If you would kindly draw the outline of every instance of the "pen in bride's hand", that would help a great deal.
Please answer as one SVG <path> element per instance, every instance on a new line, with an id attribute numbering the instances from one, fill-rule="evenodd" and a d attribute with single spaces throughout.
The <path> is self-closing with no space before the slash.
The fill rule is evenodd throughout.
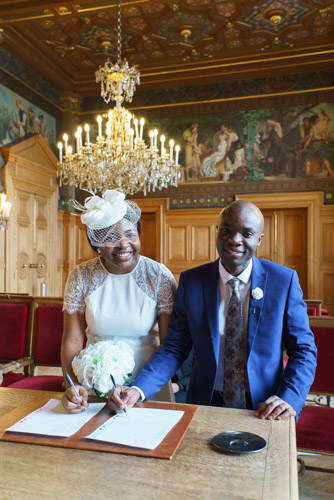
<path id="1" fill-rule="evenodd" d="M 112 383 L 114 387 L 114 392 L 115 390 L 117 397 L 118 395 L 119 399 L 121 399 L 120 394 L 117 388 L 117 386 L 115 382 L 114 378 L 112 374 L 110 374 L 110 376 Z M 124 406 L 123 412 L 126 413 L 127 413 L 126 407 Z"/>
<path id="2" fill-rule="evenodd" d="M 69 384 L 73 389 L 78 398 L 79 398 L 83 399 L 82 398 L 79 393 L 75 385 L 74 384 L 72 379 L 68 373 L 66 371 L 65 375 L 66 379 Z"/>

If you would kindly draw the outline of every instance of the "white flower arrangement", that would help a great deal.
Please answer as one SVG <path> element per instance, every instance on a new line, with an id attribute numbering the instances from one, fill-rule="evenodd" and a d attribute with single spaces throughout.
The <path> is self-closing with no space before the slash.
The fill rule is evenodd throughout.
<path id="1" fill-rule="evenodd" d="M 118 341 L 101 341 L 94 344 L 90 344 L 77 355 L 73 359 L 72 364 L 73 370 L 80 384 L 84 386 L 87 390 L 93 389 L 99 397 L 108 397 L 108 391 L 114 387 L 109 374 L 113 374 L 116 384 L 124 385 L 128 380 L 133 370 L 135 365 L 133 352 L 126 342 Z"/>
<path id="2" fill-rule="evenodd" d="M 254 288 L 251 293 L 252 297 L 256 300 L 259 300 L 263 298 L 264 294 L 262 289 L 258 287 Z"/>

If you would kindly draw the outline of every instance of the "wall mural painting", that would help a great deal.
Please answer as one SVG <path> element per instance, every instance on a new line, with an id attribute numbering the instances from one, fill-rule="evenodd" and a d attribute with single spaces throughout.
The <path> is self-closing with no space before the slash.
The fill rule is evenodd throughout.
<path id="1" fill-rule="evenodd" d="M 10 90 L 0 84 L 0 147 L 24 137 L 29 134 L 39 133 L 43 136 L 53 149 L 56 149 L 56 119 L 36 106 Z"/>
<path id="2" fill-rule="evenodd" d="M 201 115 L 185 116 L 170 118 L 150 119 L 150 124 L 172 137 L 181 146 L 182 182 L 201 182 L 218 181 L 222 182 L 272 180 L 276 178 L 301 178 L 334 176 L 334 103 L 323 103 L 321 104 L 272 108 Z"/>

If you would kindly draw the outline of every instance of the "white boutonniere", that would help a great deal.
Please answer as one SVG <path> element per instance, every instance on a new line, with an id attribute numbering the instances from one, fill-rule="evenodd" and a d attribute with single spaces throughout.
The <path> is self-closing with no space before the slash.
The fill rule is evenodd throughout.
<path id="1" fill-rule="evenodd" d="M 263 298 L 264 294 L 262 289 L 258 287 L 257 287 L 251 291 L 251 293 L 252 297 L 256 300 L 259 300 Z"/>

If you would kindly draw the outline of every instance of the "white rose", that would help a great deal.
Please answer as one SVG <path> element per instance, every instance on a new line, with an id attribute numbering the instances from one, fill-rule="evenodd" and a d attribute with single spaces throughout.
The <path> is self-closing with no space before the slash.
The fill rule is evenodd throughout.
<path id="1" fill-rule="evenodd" d="M 262 289 L 258 287 L 254 288 L 251 293 L 253 298 L 256 300 L 259 300 L 263 298 L 264 294 Z"/>

